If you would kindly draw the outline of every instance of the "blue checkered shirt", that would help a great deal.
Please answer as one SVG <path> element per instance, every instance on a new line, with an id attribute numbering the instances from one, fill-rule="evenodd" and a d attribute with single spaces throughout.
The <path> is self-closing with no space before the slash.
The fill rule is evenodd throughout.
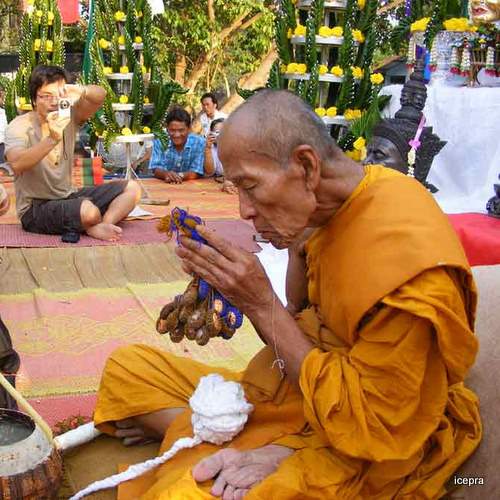
<path id="1" fill-rule="evenodd" d="M 198 135 L 190 133 L 182 151 L 177 151 L 171 140 L 166 150 L 163 149 L 159 140 L 155 139 L 153 143 L 153 150 L 151 160 L 149 166 L 150 170 L 161 169 L 178 173 L 183 172 L 194 172 L 202 176 L 204 175 L 204 161 L 205 139 Z"/>

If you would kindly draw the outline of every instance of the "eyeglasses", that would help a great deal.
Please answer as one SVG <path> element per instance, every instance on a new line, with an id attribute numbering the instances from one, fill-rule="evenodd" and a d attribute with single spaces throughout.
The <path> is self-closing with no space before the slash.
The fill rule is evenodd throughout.
<path id="1" fill-rule="evenodd" d="M 47 101 L 55 101 L 59 99 L 59 96 L 51 94 L 37 94 L 37 97 L 42 100 Z"/>

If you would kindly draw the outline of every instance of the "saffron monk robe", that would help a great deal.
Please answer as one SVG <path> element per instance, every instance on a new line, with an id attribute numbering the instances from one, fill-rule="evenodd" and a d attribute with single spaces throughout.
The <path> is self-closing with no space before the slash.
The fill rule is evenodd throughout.
<path id="1" fill-rule="evenodd" d="M 241 374 L 217 369 L 142 345 L 121 348 L 109 358 L 102 378 L 94 420 L 101 429 L 132 441 L 153 435 L 163 439 L 162 450 L 168 449 L 177 438 L 192 435 L 188 400 L 202 375 L 216 372 L 243 385 L 246 396 L 256 407 L 244 429 L 231 443 L 220 448 L 207 443 L 181 452 L 138 486 L 144 499 L 200 499 L 218 497 L 225 499 L 346 499 L 437 498 L 445 494 L 447 479 L 478 447 L 482 432 L 477 397 L 462 384 L 476 356 L 478 344 L 473 332 L 476 292 L 468 263 L 451 226 L 431 196 L 416 180 L 380 166 L 361 166 L 345 156 L 329 135 L 321 120 L 299 98 L 286 91 L 261 90 L 243 104 L 228 119 L 219 140 L 220 155 L 229 179 L 239 188 L 241 217 L 252 220 L 257 230 L 277 248 L 289 248 L 286 310 L 275 296 L 267 276 L 256 257 L 233 246 L 201 226 L 200 231 L 212 246 L 200 245 L 184 239 L 177 251 L 184 269 L 207 280 L 246 314 L 267 346 L 253 358 Z M 277 354 L 284 363 L 284 379 L 275 360 Z"/>

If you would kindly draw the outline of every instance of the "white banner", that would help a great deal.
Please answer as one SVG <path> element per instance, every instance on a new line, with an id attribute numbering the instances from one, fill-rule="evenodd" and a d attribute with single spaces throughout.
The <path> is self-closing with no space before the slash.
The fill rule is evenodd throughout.
<path id="1" fill-rule="evenodd" d="M 159 14 L 163 13 L 165 10 L 163 0 L 147 0 L 148 4 L 149 4 L 152 11 L 153 16 Z"/>

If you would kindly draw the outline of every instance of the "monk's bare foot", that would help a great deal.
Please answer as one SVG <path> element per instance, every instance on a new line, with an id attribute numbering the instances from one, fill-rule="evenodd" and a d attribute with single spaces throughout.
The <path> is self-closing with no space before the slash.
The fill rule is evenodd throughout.
<path id="1" fill-rule="evenodd" d="M 118 241 L 121 237 L 122 233 L 122 229 L 116 225 L 102 222 L 87 229 L 86 231 L 88 235 L 94 238 L 107 241 Z"/>
<path id="2" fill-rule="evenodd" d="M 116 421 L 115 425 L 117 429 L 115 432 L 115 437 L 120 438 L 125 446 L 141 445 L 153 442 L 157 440 L 152 435 L 148 435 L 143 428 L 139 427 L 133 419 L 125 419 L 120 421 Z"/>
<path id="3" fill-rule="evenodd" d="M 283 460 L 292 454 L 294 450 L 279 445 L 270 445 L 244 452 L 229 448 L 222 450 L 199 462 L 193 469 L 193 477 L 199 483 L 216 477 L 211 491 L 212 495 L 228 500 L 238 500 L 244 497 L 254 485 L 262 481 L 275 471 Z"/>

